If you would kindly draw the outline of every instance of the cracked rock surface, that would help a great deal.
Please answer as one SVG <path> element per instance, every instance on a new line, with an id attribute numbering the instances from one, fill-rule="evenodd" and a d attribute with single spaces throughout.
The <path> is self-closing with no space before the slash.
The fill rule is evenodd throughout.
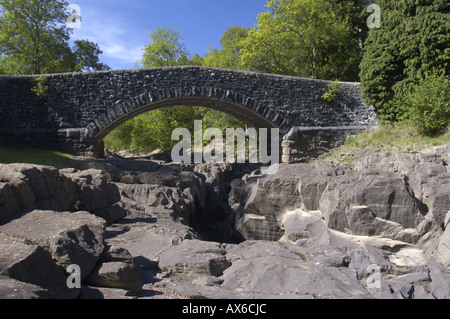
<path id="1" fill-rule="evenodd" d="M 449 241 L 450 199 L 449 145 L 414 153 L 373 154 L 355 161 L 354 167 L 330 163 L 315 162 L 310 164 L 280 165 L 277 175 L 262 174 L 257 167 L 215 164 L 194 166 L 143 160 L 127 160 L 116 158 L 80 164 L 78 168 L 58 170 L 54 168 L 22 164 L 0 165 L 0 298 L 31 298 L 138 299 L 184 298 L 252 299 L 257 298 L 308 299 L 326 298 L 353 299 L 446 299 L 450 297 L 450 245 Z M 81 289 L 67 289 L 67 267 L 72 264 L 81 265 Z"/>

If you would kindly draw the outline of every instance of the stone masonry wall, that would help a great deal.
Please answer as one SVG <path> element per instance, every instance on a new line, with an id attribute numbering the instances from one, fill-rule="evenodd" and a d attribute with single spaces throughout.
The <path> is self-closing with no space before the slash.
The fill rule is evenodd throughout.
<path id="1" fill-rule="evenodd" d="M 326 81 L 275 75 L 200 67 L 171 67 L 165 68 L 58 74 L 39 76 L 45 78 L 46 91 L 44 96 L 38 97 L 32 91 L 38 76 L 0 76 L 0 144 L 54 148 L 77 153 L 88 152 L 95 152 L 95 147 L 102 149 L 99 141 L 113 129 L 132 117 L 149 110 L 172 105 L 195 105 L 215 108 L 235 116 L 254 127 L 279 127 L 284 135 L 294 127 L 347 127 L 351 126 L 368 127 L 375 122 L 375 109 L 364 104 L 361 97 L 361 91 L 358 83 L 339 83 L 339 92 L 332 103 L 322 101 L 321 97 L 330 82 Z"/>

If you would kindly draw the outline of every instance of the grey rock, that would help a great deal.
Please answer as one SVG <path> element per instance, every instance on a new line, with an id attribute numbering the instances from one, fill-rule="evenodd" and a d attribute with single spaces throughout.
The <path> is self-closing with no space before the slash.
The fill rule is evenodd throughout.
<path id="1" fill-rule="evenodd" d="M 245 292 L 262 293 L 273 295 L 294 294 L 298 297 L 310 296 L 316 298 L 372 298 L 368 291 L 358 283 L 355 271 L 347 268 L 323 267 L 317 267 L 314 262 L 304 260 L 299 253 L 295 253 L 281 243 L 271 242 L 247 242 L 232 248 L 232 265 L 224 271 L 223 280 L 223 286 L 231 290 L 237 290 Z"/>
<path id="2" fill-rule="evenodd" d="M 346 212 L 350 230 L 354 235 L 373 236 L 380 236 L 384 238 L 389 238 L 403 241 L 409 243 L 417 243 L 420 236 L 419 231 L 415 229 L 406 229 L 398 223 L 379 218 L 370 210 L 368 206 L 351 206 Z"/>
<path id="3" fill-rule="evenodd" d="M 307 247 L 328 245 L 330 242 L 330 235 L 327 227 L 323 219 L 301 210 L 294 211 L 288 211 L 283 217 L 281 223 L 285 233 L 286 239 L 294 243 L 298 246 L 303 246 Z"/>
<path id="4" fill-rule="evenodd" d="M 225 258 L 226 250 L 216 243 L 211 243 L 194 240 L 185 240 L 179 245 L 174 246 L 165 251 L 160 255 L 159 264 L 160 269 L 170 274 L 178 276 L 196 274 L 220 277 L 223 273 L 223 271 L 229 267 L 231 263 Z"/>
<path id="5" fill-rule="evenodd" d="M 123 289 L 113 288 L 98 287 L 88 286 L 82 285 L 81 291 L 78 299 L 93 300 L 133 300 L 138 298 L 135 296 L 130 296 L 128 291 Z"/>
<path id="6" fill-rule="evenodd" d="M 123 206 L 123 203 L 119 202 L 115 203 L 108 207 L 101 209 L 95 211 L 95 215 L 104 219 L 110 224 L 111 224 L 123 218 L 127 215 L 127 213 Z"/>
<path id="7" fill-rule="evenodd" d="M 115 166 L 113 164 L 102 161 L 96 160 L 98 161 L 82 161 L 74 163 L 75 168 L 82 171 L 87 170 L 94 169 L 103 171 L 106 177 L 107 182 L 119 182 L 121 178 L 121 171 Z"/>
<path id="8" fill-rule="evenodd" d="M 195 210 L 195 198 L 188 192 L 183 192 L 178 188 L 154 185 L 119 185 L 124 203 L 126 203 L 126 207 L 146 212 L 155 214 L 161 218 L 166 219 L 178 220 L 183 223 L 188 224 L 191 216 Z M 163 214 L 158 213 L 163 210 Z"/>
<path id="9" fill-rule="evenodd" d="M 394 174 L 377 173 L 369 171 L 361 174 L 352 189 L 348 191 L 347 203 L 351 205 L 367 205 L 377 217 L 386 220 L 396 222 L 407 228 L 415 228 L 422 219 L 417 206 L 413 191 L 405 182 L 404 177 L 400 175 Z"/>
<path id="10" fill-rule="evenodd" d="M 431 208 L 434 219 L 437 225 L 439 225 L 444 229 L 446 222 L 446 217 L 450 211 L 450 183 L 445 185 L 441 185 L 435 194 Z"/>
<path id="11" fill-rule="evenodd" d="M 26 283 L 6 277 L 0 276 L 0 299 L 5 300 L 44 299 L 56 299 L 56 294 L 51 292 L 48 290 L 43 288 L 36 285 Z"/>
<path id="12" fill-rule="evenodd" d="M 118 220 L 126 215 L 126 213 L 118 203 L 121 199 L 119 188 L 114 184 L 108 182 L 106 174 L 102 170 L 91 169 L 83 171 L 79 171 L 71 169 L 60 170 L 64 175 L 73 180 L 78 197 L 78 210 L 87 211 L 105 219 L 111 223 Z"/>
<path id="13" fill-rule="evenodd" d="M 230 206 L 233 208 L 237 215 L 237 229 L 243 233 L 246 239 L 256 239 L 277 240 L 283 235 L 278 222 L 286 210 L 294 210 L 300 208 L 314 210 L 318 209 L 320 198 L 327 185 L 327 179 L 329 175 L 336 175 L 337 168 L 330 164 L 319 164 L 311 166 L 306 164 L 297 164 L 293 165 L 280 165 L 279 169 L 277 174 L 265 175 L 246 176 L 241 180 L 235 180 L 231 185 L 232 188 L 229 199 Z M 271 233 L 265 234 L 259 233 L 264 228 L 270 229 Z M 264 224 L 258 227 L 259 223 L 258 220 L 262 220 Z"/>
<path id="14" fill-rule="evenodd" d="M 12 237 L 28 242 L 41 247 L 48 251 L 51 255 L 59 264 L 65 268 L 72 264 L 80 265 L 82 281 L 93 270 L 100 256 L 104 249 L 104 236 L 106 224 L 104 220 L 86 212 L 79 212 L 73 213 L 65 212 L 43 211 L 38 210 L 29 213 L 0 227 L 0 232 Z"/>
<path id="15" fill-rule="evenodd" d="M 132 256 L 126 249 L 112 246 L 108 246 L 100 257 L 99 264 L 95 270 L 89 275 L 88 280 L 89 284 L 94 286 L 127 290 L 129 295 L 138 295 L 142 290 L 142 281 L 135 264 Z"/>
<path id="16" fill-rule="evenodd" d="M 442 236 L 434 256 L 435 256 L 437 260 L 443 264 L 448 269 L 450 269 L 450 227 L 447 226 L 447 227 Z"/>
<path id="17" fill-rule="evenodd" d="M 40 287 L 40 289 L 26 285 L 14 284 L 13 289 L 17 286 L 20 288 L 23 294 L 31 294 L 31 297 L 40 296 L 54 299 L 56 298 L 69 299 L 76 298 L 79 293 L 78 289 L 68 289 L 66 282 L 67 278 L 63 269 L 54 262 L 50 253 L 39 246 L 33 245 L 28 245 L 12 239 L 6 235 L 0 232 L 0 279 L 5 276 L 18 281 Z M 4 298 L 16 298 L 20 296 L 4 291 L 6 285 L 4 281 L 0 280 Z M 10 286 L 13 282 L 10 281 L 6 283 Z"/>
<path id="18" fill-rule="evenodd" d="M 20 212 L 35 209 L 62 211 L 73 211 L 75 207 L 77 197 L 74 184 L 70 179 L 59 173 L 57 169 L 52 167 L 26 164 L 12 164 L 4 165 L 0 164 L 0 182 L 2 185 L 2 195 L 0 195 L 0 201 L 5 201 L 7 200 L 11 202 L 2 210 L 5 210 L 4 216 L 11 217 Z M 11 190 L 14 195 L 15 201 L 11 195 Z M 5 186 L 5 182 L 9 187 Z M 0 214 L 1 219 L 3 214 Z"/>
<path id="19" fill-rule="evenodd" d="M 121 262 L 108 262 L 102 264 L 97 268 L 93 272 L 88 279 L 89 284 L 95 286 L 111 288 L 116 288 L 126 290 L 132 295 L 138 295 L 142 290 L 142 282 L 137 271 L 135 267 L 127 263 Z"/>
<path id="20" fill-rule="evenodd" d="M 329 228 L 343 232 L 350 231 L 357 235 L 379 235 L 383 233 L 387 238 L 398 239 L 402 238 L 410 242 L 415 242 L 419 239 L 414 230 L 424 219 L 418 208 L 417 201 L 412 190 L 405 181 L 403 176 L 397 174 L 371 171 L 365 171 L 361 173 L 354 173 L 332 179 L 324 193 L 320 204 L 320 208 Z"/>
<path id="21" fill-rule="evenodd" d="M 14 193 L 11 188 L 11 186 L 7 183 L 0 183 L 0 223 L 7 220 L 12 218 L 20 212 L 20 207 L 16 197 L 15 197 Z"/>

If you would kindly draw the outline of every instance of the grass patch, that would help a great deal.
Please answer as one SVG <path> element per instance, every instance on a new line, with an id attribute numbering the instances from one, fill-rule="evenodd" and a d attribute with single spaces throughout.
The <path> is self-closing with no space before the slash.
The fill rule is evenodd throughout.
<path id="1" fill-rule="evenodd" d="M 448 130 L 446 134 L 433 137 L 429 136 L 425 136 L 417 132 L 417 130 L 406 124 L 385 124 L 374 130 L 366 132 L 357 136 L 349 138 L 344 145 L 328 154 L 323 160 L 344 163 L 352 165 L 355 158 L 361 157 L 368 153 L 399 152 L 416 152 L 430 147 L 450 144 L 450 135 Z"/>
<path id="2" fill-rule="evenodd" d="M 21 163 L 41 165 L 45 165 L 57 167 L 65 167 L 71 163 L 74 159 L 71 155 L 56 151 L 45 150 L 35 149 L 23 149 L 0 147 L 0 163 L 5 164 L 17 163 Z"/>

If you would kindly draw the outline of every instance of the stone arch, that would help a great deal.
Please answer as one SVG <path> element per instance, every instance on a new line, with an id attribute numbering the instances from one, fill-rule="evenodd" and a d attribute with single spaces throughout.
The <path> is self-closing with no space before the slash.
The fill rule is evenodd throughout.
<path id="1" fill-rule="evenodd" d="M 184 88 L 177 87 L 173 88 L 167 88 L 142 94 L 125 100 L 118 101 L 115 105 L 110 107 L 107 112 L 99 116 L 90 123 L 86 129 L 85 138 L 101 140 L 115 128 L 121 125 L 127 121 L 143 113 L 165 107 L 183 105 L 200 106 L 215 109 L 231 115 L 237 118 L 252 127 L 259 128 L 279 128 L 282 134 L 287 132 L 292 126 L 285 118 L 271 108 L 265 106 L 252 98 L 238 94 L 233 91 L 209 87 L 198 87 Z"/>

